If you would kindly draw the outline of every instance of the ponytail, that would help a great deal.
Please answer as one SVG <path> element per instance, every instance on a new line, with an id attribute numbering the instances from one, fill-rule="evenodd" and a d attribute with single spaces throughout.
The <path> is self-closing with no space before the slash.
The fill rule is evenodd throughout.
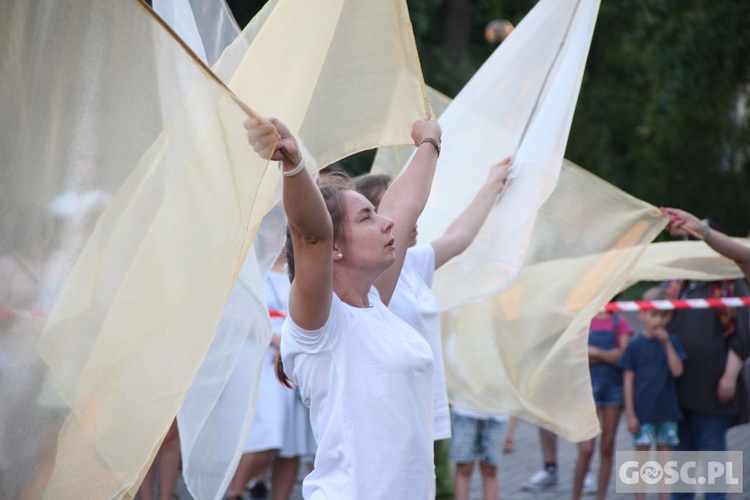
<path id="1" fill-rule="evenodd" d="M 290 389 L 294 389 L 294 386 L 286 375 L 283 368 L 283 364 L 281 359 L 280 352 L 277 352 L 274 357 L 275 374 L 278 380 L 285 386 Z"/>

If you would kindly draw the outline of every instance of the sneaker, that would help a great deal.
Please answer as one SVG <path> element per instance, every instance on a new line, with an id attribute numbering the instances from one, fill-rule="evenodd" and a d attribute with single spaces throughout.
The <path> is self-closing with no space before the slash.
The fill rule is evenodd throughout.
<path id="1" fill-rule="evenodd" d="M 557 474 L 544 469 L 537 472 L 525 483 L 522 485 L 521 489 L 525 491 L 538 491 L 556 486 L 557 482 Z"/>
<path id="2" fill-rule="evenodd" d="M 596 494 L 598 490 L 597 479 L 595 475 L 589 471 L 585 475 L 582 491 L 583 495 Z"/>
<path id="3" fill-rule="evenodd" d="M 250 500 L 263 500 L 267 498 L 268 491 L 266 486 L 264 482 L 260 481 L 255 483 L 252 487 L 248 489 L 250 496 Z"/>

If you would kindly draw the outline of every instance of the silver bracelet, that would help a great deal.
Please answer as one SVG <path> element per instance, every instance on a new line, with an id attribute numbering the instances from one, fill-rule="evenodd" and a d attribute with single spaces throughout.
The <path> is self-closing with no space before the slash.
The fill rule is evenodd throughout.
<path id="1" fill-rule="evenodd" d="M 282 166 L 283 162 L 279 161 L 278 166 L 279 170 L 284 177 L 290 177 L 294 176 L 298 174 L 305 168 L 305 164 L 304 157 L 301 157 L 299 164 L 293 169 L 287 171 L 283 170 Z"/>
<path id="2" fill-rule="evenodd" d="M 709 222 L 707 219 L 703 219 L 705 220 L 702 220 L 703 226 L 702 238 L 705 242 L 708 239 L 710 231 L 710 227 Z"/>

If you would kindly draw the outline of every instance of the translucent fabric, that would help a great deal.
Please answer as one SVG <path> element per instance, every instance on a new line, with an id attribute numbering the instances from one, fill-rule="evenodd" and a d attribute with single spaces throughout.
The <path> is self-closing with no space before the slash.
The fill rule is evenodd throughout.
<path id="1" fill-rule="evenodd" d="M 486 178 L 488 167 L 506 156 L 515 157 L 511 183 L 499 200 L 476 239 L 464 253 L 444 265 L 435 276 L 434 290 L 442 307 L 453 307 L 504 288 L 515 278 L 523 263 L 537 211 L 554 189 L 561 164 L 600 2 L 592 0 L 542 0 L 529 13 L 475 75 L 440 117 L 445 147 L 441 155 L 429 202 L 420 220 L 420 241 L 432 241 L 441 235 L 455 217 L 466 207 Z"/>
<path id="2" fill-rule="evenodd" d="M 312 153 L 307 153 L 308 165 L 311 169 L 383 141 L 410 143 L 410 123 L 424 112 L 424 92 L 405 4 L 392 1 L 375 3 L 350 1 L 310 5 L 290 1 L 268 2 L 212 69 L 239 94 L 284 120 L 304 140 L 313 141 Z M 256 330 L 268 328 L 267 310 L 262 303 L 259 309 L 250 290 L 262 290 L 262 279 L 283 245 L 285 224 L 283 210 L 279 206 L 265 218 L 218 326 L 214 340 L 178 415 L 183 463 L 183 475 L 189 489 L 195 498 L 220 498 L 233 474 L 253 415 L 251 401 L 257 385 L 256 367 L 244 361 L 248 351 L 253 348 L 245 339 L 259 334 Z M 222 28 L 221 24 L 200 19 L 198 9 L 189 9 L 185 2 L 170 5 L 172 19 L 182 19 L 184 24 Z M 378 44 L 362 35 L 376 32 Z M 202 40 L 192 36 L 189 43 L 200 45 Z M 360 81 L 379 82 L 378 86 L 362 85 Z M 278 61 L 290 61 L 280 72 Z M 193 52 L 202 53 L 199 45 Z M 371 60 L 362 60 L 360 53 Z"/>
<path id="3" fill-rule="evenodd" d="M 6 2 L 0 8 L 0 250 L 0 363 L 3 404 L 0 410 L 1 495 L 5 498 L 131 498 L 204 357 L 227 297 L 271 197 L 263 194 L 268 172 L 279 175 L 249 149 L 242 124 L 249 112 L 220 82 L 195 61 L 139 1 L 60 1 Z M 161 90 L 171 77 L 172 92 L 168 97 Z"/>
<path id="4" fill-rule="evenodd" d="M 413 144 L 396 146 L 382 147 L 377 150 L 370 172 L 377 173 L 384 173 L 389 175 L 393 178 L 397 177 L 402 169 L 406 166 L 414 153 L 415 149 Z M 427 98 L 429 105 L 436 116 L 440 117 L 452 100 L 448 97 L 431 87 L 427 86 L 426 89 Z"/>
<path id="5" fill-rule="evenodd" d="M 251 249 L 234 284 L 217 326 L 215 335 L 177 414 L 181 458 L 182 475 L 188 489 L 194 498 L 222 498 L 239 460 L 238 443 L 243 443 L 253 419 L 258 378 L 271 332 L 265 305 L 255 292 L 262 287 L 261 271 L 256 258 L 256 252 Z M 213 63 L 227 45 L 237 37 L 240 31 L 224 1 L 178 0 L 174 1 L 154 0 L 153 8 L 160 16 L 205 64 Z M 276 250 L 282 245 L 283 240 L 277 236 L 274 243 Z M 278 227 L 283 227 L 283 221 L 274 224 Z M 164 91 L 169 92 L 168 86 L 161 86 Z M 268 231 L 259 231 L 259 235 L 266 235 Z M 252 247 L 257 246 L 257 238 Z"/>
<path id="6" fill-rule="evenodd" d="M 706 243 L 697 241 L 671 241 L 651 244 L 641 256 L 629 277 L 631 283 L 642 281 L 657 281 L 677 279 L 685 279 L 707 281 L 738 278 L 743 276 L 742 272 L 734 262 L 720 255 L 710 248 Z M 737 242 L 750 247 L 750 241 L 746 238 L 733 238 Z"/>
<path id="7" fill-rule="evenodd" d="M 263 114 L 281 119 L 304 144 L 319 166 L 324 167 L 352 153 L 386 145 L 410 144 L 411 123 L 428 109 L 418 57 L 405 1 L 337 0 L 322 3 L 287 0 L 271 0 L 252 20 L 213 68 L 217 75 L 245 102 Z"/>
<path id="8" fill-rule="evenodd" d="M 598 6 L 595 2 L 539 2 L 440 116 L 445 143 L 428 206 L 420 220 L 420 238 L 425 242 L 438 238 L 484 182 L 488 164 L 514 153 L 514 169 L 512 181 L 468 251 L 437 271 L 434 288 L 443 309 L 443 338 L 450 401 L 460 406 L 488 412 L 511 413 L 554 430 L 567 439 L 580 440 L 596 436 L 599 426 L 591 393 L 586 349 L 589 320 L 629 279 L 629 273 L 644 250 L 664 226 L 665 220 L 654 207 L 632 198 L 573 165 L 565 166 L 555 187 Z M 386 172 L 389 158 L 380 154 L 375 167 Z"/>
<path id="9" fill-rule="evenodd" d="M 449 393 L 453 403 L 465 407 L 515 415 L 548 428 L 564 438 L 575 441 L 591 438 L 600 431 L 592 394 L 588 365 L 587 342 L 590 319 L 629 281 L 630 273 L 642 253 L 667 222 L 657 209 L 628 195 L 581 169 L 567 162 L 562 169 L 557 188 L 540 211 L 531 238 L 526 261 L 517 279 L 505 291 L 443 314 L 443 332 Z"/>
<path id="10" fill-rule="evenodd" d="M 155 12 L 174 30 L 177 35 L 206 65 L 211 66 L 217 61 L 227 46 L 236 39 L 240 32 L 239 28 L 229 8 L 224 0 L 152 0 L 152 6 Z"/>

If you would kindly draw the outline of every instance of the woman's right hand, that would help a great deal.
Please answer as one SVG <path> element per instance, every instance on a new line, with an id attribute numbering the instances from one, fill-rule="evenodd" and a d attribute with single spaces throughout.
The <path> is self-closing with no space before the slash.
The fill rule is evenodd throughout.
<path id="1" fill-rule="evenodd" d="M 704 223 L 700 221 L 697 217 L 685 211 L 673 208 L 662 208 L 661 211 L 670 216 L 670 221 L 668 227 L 671 235 L 680 237 L 687 236 L 703 235 L 704 227 Z"/>
<path id="2" fill-rule="evenodd" d="M 509 171 L 512 166 L 512 157 L 507 157 L 495 164 L 490 169 L 487 184 L 497 189 L 498 193 L 502 190 L 506 183 Z"/>
<path id="3" fill-rule="evenodd" d="M 297 142 L 285 124 L 275 118 L 271 118 L 267 121 L 262 120 L 255 118 L 248 118 L 244 123 L 247 133 L 248 141 L 256 152 L 264 158 L 276 161 L 282 161 L 286 170 L 296 167 L 302 159 L 301 153 Z"/>

